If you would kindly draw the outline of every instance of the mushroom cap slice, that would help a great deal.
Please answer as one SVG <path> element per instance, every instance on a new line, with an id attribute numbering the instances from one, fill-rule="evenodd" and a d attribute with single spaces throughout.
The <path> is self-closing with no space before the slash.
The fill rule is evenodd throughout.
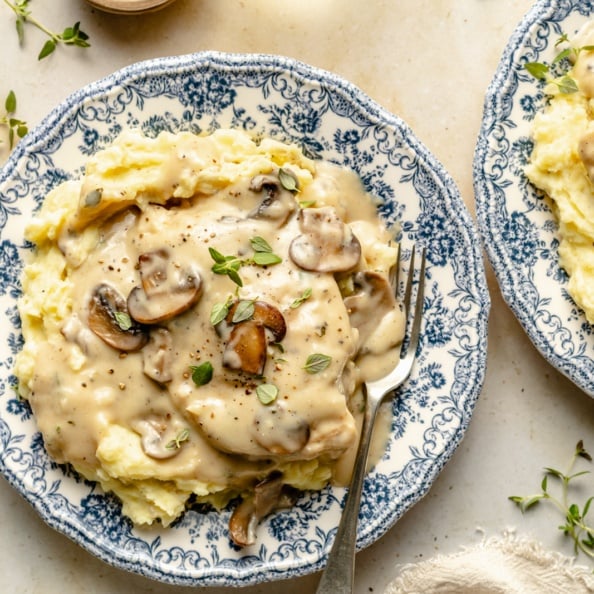
<path id="1" fill-rule="evenodd" d="M 245 498 L 235 509 L 229 521 L 229 527 L 231 538 L 235 544 L 242 547 L 254 544 L 256 540 L 256 528 L 261 519 L 277 509 L 293 507 L 297 499 L 297 490 L 283 484 L 283 476 L 279 473 L 273 473 L 255 486 L 253 496 Z"/>
<path id="2" fill-rule="evenodd" d="M 272 333 L 272 337 L 275 342 L 282 341 L 286 333 L 286 323 L 283 315 L 275 306 L 263 301 L 258 300 L 253 302 L 253 315 L 248 319 L 262 325 Z M 225 320 L 229 324 L 233 324 L 234 317 L 241 300 L 233 302 L 230 308 Z"/>
<path id="3" fill-rule="evenodd" d="M 202 292 L 202 280 L 200 274 L 193 266 L 187 267 L 178 266 L 171 259 L 168 250 L 163 249 L 139 255 L 139 268 L 142 286 L 134 288 L 128 296 L 128 311 L 135 320 L 143 324 L 154 324 L 168 320 L 190 309 L 200 299 Z"/>
<path id="4" fill-rule="evenodd" d="M 126 301 L 116 289 L 107 283 L 102 283 L 96 286 L 88 302 L 88 327 L 107 344 L 116 349 L 123 351 L 136 351 L 142 348 L 148 341 L 148 331 L 132 319 L 127 308 Z"/>
<path id="5" fill-rule="evenodd" d="M 263 373 L 267 358 L 268 341 L 280 342 L 286 334 L 286 322 L 281 312 L 274 306 L 262 301 L 253 302 L 253 313 L 249 318 L 238 322 L 233 321 L 241 300 L 232 303 L 226 318 L 217 327 L 217 331 L 222 338 L 227 341 L 223 355 L 223 365 L 229 369 L 240 370 L 250 374 L 259 375 Z"/>
<path id="6" fill-rule="evenodd" d="M 260 204 L 247 215 L 252 218 L 261 218 L 276 222 L 278 226 L 282 226 L 296 209 L 297 205 L 294 195 L 283 187 L 279 180 L 278 175 L 274 174 L 260 174 L 251 179 L 249 189 L 254 192 L 259 192 L 262 196 L 262 200 Z"/>
<path id="7" fill-rule="evenodd" d="M 264 326 L 255 322 L 247 321 L 236 325 L 232 327 L 231 333 L 223 354 L 223 365 L 229 369 L 240 370 L 250 374 L 259 375 L 263 374 L 267 356 L 266 357 L 267 344 Z"/>
<path id="8" fill-rule="evenodd" d="M 319 208 L 306 208 L 301 210 L 299 216 L 299 223 L 302 234 L 293 239 L 289 248 L 289 254 L 294 263 L 304 270 L 322 272 L 344 272 L 354 269 L 359 263 L 361 256 L 361 246 L 359 241 L 352 231 L 349 225 L 342 221 L 333 207 L 323 207 Z"/>

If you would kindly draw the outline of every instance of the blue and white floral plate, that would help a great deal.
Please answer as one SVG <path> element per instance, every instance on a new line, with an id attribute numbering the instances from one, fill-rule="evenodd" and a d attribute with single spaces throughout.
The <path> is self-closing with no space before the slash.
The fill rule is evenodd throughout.
<path id="1" fill-rule="evenodd" d="M 88 156 L 111 142 L 123 128 L 134 126 L 153 136 L 162 130 L 189 130 L 202 134 L 226 125 L 300 144 L 309 155 L 333 160 L 357 171 L 368 189 L 381 199 L 380 213 L 392 224 L 399 224 L 405 247 L 415 242 L 428 246 L 428 282 L 419 359 L 411 377 L 394 401 L 394 421 L 387 451 L 365 483 L 357 547 L 367 547 L 386 532 L 429 488 L 463 437 L 484 380 L 489 302 L 478 236 L 452 179 L 400 119 L 386 112 L 355 87 L 328 73 L 282 57 L 206 53 L 151 61 L 129 67 L 73 94 L 20 143 L 0 175 L 0 309 L 5 320 L 0 329 L 0 468 L 10 483 L 32 504 L 45 521 L 109 564 L 152 578 L 181 585 L 215 585 L 238 586 L 303 575 L 322 568 L 334 536 L 345 491 L 337 488 L 303 495 L 294 509 L 270 515 L 260 526 L 257 544 L 239 551 L 226 536 L 230 510 L 219 513 L 190 510 L 171 528 L 138 529 L 121 514 L 118 501 L 48 459 L 29 407 L 14 391 L 13 361 L 21 343 L 16 301 L 20 293 L 19 279 L 27 246 L 22 238 L 24 225 L 52 187 L 80 173 Z"/>
<path id="2" fill-rule="evenodd" d="M 542 62 L 550 64 L 559 52 L 554 46 L 562 34 L 574 35 L 588 20 L 594 18 L 594 2 L 585 0 L 541 0 L 535 4 L 516 29 L 508 44 L 486 95 L 482 124 L 476 148 L 473 172 L 478 221 L 487 254 L 496 274 L 503 296 L 534 344 L 546 359 L 588 394 L 594 396 L 594 330 L 566 292 L 567 276 L 558 264 L 558 245 L 557 224 L 547 199 L 528 182 L 523 171 L 532 150 L 531 125 L 533 118 L 546 102 L 542 84 L 524 69 L 525 62 Z"/>

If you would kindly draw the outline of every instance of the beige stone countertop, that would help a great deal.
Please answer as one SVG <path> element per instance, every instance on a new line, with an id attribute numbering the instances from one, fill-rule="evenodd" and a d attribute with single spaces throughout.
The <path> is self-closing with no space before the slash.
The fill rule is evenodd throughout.
<path id="1" fill-rule="evenodd" d="M 34 125 L 71 92 L 122 67 L 147 58 L 210 50 L 282 54 L 334 72 L 355 84 L 384 107 L 402 117 L 454 178 L 469 209 L 474 214 L 472 160 L 483 108 L 483 97 L 511 33 L 532 4 L 531 0 L 178 0 L 159 12 L 143 16 L 121 16 L 103 13 L 81 0 L 31 1 L 30 6 L 36 17 L 58 31 L 78 20 L 93 42 L 89 49 L 59 47 L 52 56 L 38 62 L 37 53 L 46 38 L 27 26 L 24 44 L 19 48 L 12 12 L 0 1 L 0 98 L 13 88 L 18 98 L 18 116 Z M 544 466 L 564 466 L 579 438 L 594 451 L 594 402 L 541 358 L 502 299 L 492 271 L 486 267 L 492 302 L 486 381 L 465 438 L 428 493 L 383 538 L 357 555 L 355 594 L 381 593 L 403 564 L 454 551 L 508 529 L 541 541 L 546 547 L 571 555 L 572 543 L 556 528 L 562 518 L 548 505 L 523 516 L 507 496 L 538 491 Z M 59 533 L 53 531 L 4 479 L 0 479 L 0 591 L 8 593 L 85 594 L 182 593 L 189 589 L 161 584 L 108 566 Z M 243 588 L 244 594 L 314 593 L 320 575 Z M 229 588 L 203 588 L 204 594 L 221 594 Z M 6 147 L 0 145 L 0 159 L 6 160 Z"/>

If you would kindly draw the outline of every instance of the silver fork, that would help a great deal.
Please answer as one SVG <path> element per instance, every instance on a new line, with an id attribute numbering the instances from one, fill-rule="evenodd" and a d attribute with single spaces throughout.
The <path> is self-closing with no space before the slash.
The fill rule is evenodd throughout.
<path id="1" fill-rule="evenodd" d="M 393 370 L 381 379 L 364 383 L 363 387 L 366 405 L 362 428 L 351 481 L 341 519 L 328 560 L 315 594 L 349 594 L 353 593 L 357 524 L 362 488 L 374 424 L 380 406 L 409 376 L 413 366 L 419 337 L 423 306 L 425 271 L 425 249 L 421 248 L 421 253 L 415 302 L 411 308 L 413 280 L 415 275 L 415 248 L 413 244 L 408 275 L 402 301 L 407 318 L 407 332 L 401 348 L 400 358 Z M 397 254 L 394 283 L 396 295 L 398 296 L 400 263 L 400 245 Z"/>

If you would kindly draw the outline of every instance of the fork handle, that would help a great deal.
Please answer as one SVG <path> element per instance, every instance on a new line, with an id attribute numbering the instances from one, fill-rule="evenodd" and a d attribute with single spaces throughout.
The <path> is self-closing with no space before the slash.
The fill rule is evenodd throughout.
<path id="1" fill-rule="evenodd" d="M 355 555 L 358 516 L 363 482 L 366 474 L 366 466 L 374 423 L 379 407 L 379 402 L 372 401 L 365 395 L 367 402 L 352 476 L 341 518 L 327 563 L 315 594 L 352 594 L 354 581 Z"/>

